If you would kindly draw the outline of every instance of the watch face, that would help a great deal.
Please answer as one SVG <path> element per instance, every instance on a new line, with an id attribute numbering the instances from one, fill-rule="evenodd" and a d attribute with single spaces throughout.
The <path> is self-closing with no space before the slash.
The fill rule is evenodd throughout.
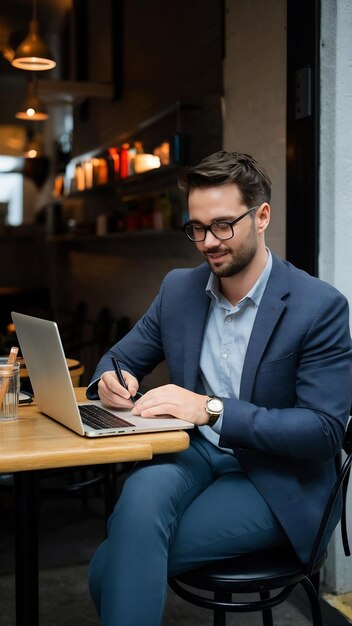
<path id="1" fill-rule="evenodd" d="M 223 404 L 221 400 L 217 398 L 211 398 L 208 402 L 208 408 L 210 412 L 219 413 L 223 410 Z"/>

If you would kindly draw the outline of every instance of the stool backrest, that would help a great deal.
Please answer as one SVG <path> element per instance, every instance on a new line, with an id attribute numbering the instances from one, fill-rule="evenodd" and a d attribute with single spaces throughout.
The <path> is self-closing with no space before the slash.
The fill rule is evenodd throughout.
<path id="1" fill-rule="evenodd" d="M 310 559 L 307 565 L 307 574 L 311 575 L 313 571 L 324 535 L 332 513 L 337 498 L 342 489 L 343 505 L 341 523 L 341 532 L 344 551 L 346 556 L 350 556 L 350 550 L 347 531 L 347 511 L 346 503 L 348 486 L 352 461 L 352 419 L 350 418 L 346 431 L 343 444 L 343 449 L 340 454 L 339 463 L 340 468 L 333 488 L 330 494 L 317 534 L 313 547 Z M 344 450 L 347 456 L 341 465 L 341 458 Z"/>

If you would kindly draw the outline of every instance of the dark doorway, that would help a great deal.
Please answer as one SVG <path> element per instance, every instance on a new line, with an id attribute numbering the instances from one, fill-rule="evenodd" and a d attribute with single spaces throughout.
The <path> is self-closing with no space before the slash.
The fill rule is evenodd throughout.
<path id="1" fill-rule="evenodd" d="M 320 35 L 320 0 L 287 0 L 287 198 L 286 255 L 288 260 L 313 275 L 318 275 L 319 217 L 319 90 L 320 78 L 319 57 Z"/>

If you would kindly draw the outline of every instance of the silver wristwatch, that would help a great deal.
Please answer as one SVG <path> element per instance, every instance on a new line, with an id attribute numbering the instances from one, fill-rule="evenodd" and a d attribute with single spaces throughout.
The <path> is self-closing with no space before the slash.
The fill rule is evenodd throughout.
<path id="1" fill-rule="evenodd" d="M 211 395 L 205 404 L 205 409 L 209 416 L 209 420 L 207 425 L 212 427 L 216 422 L 222 412 L 224 408 L 223 401 L 219 398 Z"/>

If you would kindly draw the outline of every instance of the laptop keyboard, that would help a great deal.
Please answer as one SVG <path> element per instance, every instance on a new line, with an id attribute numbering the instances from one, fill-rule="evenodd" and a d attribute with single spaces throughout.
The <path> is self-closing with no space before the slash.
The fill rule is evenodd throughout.
<path id="1" fill-rule="evenodd" d="M 92 404 L 78 406 L 81 417 L 84 424 L 97 430 L 102 429 L 120 427 L 133 426 L 135 425 L 121 418 L 116 416 L 107 410 L 99 406 Z"/>

